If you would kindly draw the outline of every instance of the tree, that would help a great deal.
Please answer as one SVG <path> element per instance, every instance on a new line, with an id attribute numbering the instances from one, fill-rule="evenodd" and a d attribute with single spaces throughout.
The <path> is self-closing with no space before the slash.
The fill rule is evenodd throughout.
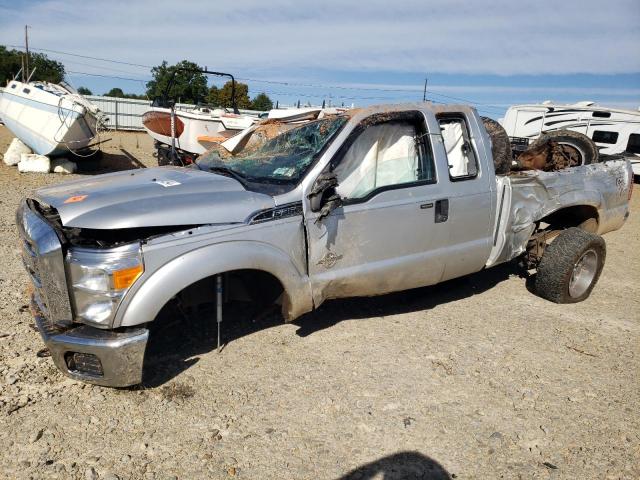
<path id="1" fill-rule="evenodd" d="M 207 96 L 206 103 L 214 106 L 218 106 L 220 105 L 219 98 L 220 89 L 218 89 L 218 87 L 214 85 L 210 88 Z"/>
<path id="2" fill-rule="evenodd" d="M 65 72 L 64 67 L 62 63 L 49 59 L 45 54 L 30 53 L 29 60 L 30 70 L 35 71 L 31 80 L 47 81 L 53 83 L 59 83 L 64 80 Z M 5 46 L 0 46 L 0 86 L 4 86 L 8 81 L 13 79 L 13 76 L 19 72 L 22 65 L 22 61 L 23 53 L 16 50 L 8 50 Z"/>
<path id="3" fill-rule="evenodd" d="M 263 111 L 267 111 L 273 109 L 273 103 L 265 92 L 259 94 L 252 100 L 251 105 L 251 109 L 256 110 Z"/>
<path id="4" fill-rule="evenodd" d="M 86 87 L 82 86 L 77 89 L 77 92 L 82 95 L 92 95 L 92 94 L 91 90 Z"/>
<path id="5" fill-rule="evenodd" d="M 235 89 L 236 104 L 238 108 L 247 109 L 251 107 L 251 101 L 248 94 L 248 85 L 240 82 L 236 82 Z M 232 97 L 232 82 L 228 80 L 218 92 L 218 106 L 225 108 L 230 108 L 233 106 Z"/>
<path id="6" fill-rule="evenodd" d="M 117 87 L 114 87 L 106 93 L 105 92 L 105 96 L 120 98 L 125 98 L 125 95 L 122 89 Z"/>
<path id="7" fill-rule="evenodd" d="M 172 86 L 168 94 L 168 98 L 185 103 L 198 103 L 206 100 L 208 95 L 207 82 L 207 78 L 205 74 L 195 71 L 199 69 L 196 63 L 184 60 L 170 67 L 167 62 L 163 61 L 161 65 L 153 67 L 151 72 L 154 79 L 146 83 L 147 89 L 147 97 L 152 98 L 162 96 L 165 94 L 168 85 L 173 73 L 177 70 Z"/>

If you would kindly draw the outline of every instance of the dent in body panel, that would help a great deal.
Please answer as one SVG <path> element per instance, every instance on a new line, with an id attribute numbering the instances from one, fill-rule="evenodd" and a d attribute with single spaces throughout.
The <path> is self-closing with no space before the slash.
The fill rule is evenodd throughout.
<path id="1" fill-rule="evenodd" d="M 618 228 L 625 222 L 628 211 L 627 198 L 630 178 L 627 161 L 616 160 L 610 162 L 574 167 L 558 172 L 548 172 L 534 171 L 503 177 L 508 194 L 501 214 L 506 218 L 498 228 L 504 229 L 504 242 L 499 252 L 494 249 L 486 266 L 490 266 L 510 260 L 525 252 L 528 241 L 536 227 L 536 223 L 553 213 L 568 207 L 579 206 L 590 206 L 598 211 L 598 233 L 603 234 Z"/>

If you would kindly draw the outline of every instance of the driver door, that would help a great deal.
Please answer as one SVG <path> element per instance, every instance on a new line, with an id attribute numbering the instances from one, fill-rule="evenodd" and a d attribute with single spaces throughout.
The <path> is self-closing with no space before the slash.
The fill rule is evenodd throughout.
<path id="1" fill-rule="evenodd" d="M 441 249 L 446 248 L 449 230 L 448 203 L 437 177 L 436 165 L 424 115 L 420 112 L 400 112 L 393 115 L 375 115 L 366 119 L 353 131 L 332 159 L 327 170 L 333 170 L 338 180 L 336 191 L 342 199 L 342 204 L 322 219 L 319 212 L 304 214 L 308 239 L 308 269 L 316 307 L 326 298 L 374 295 L 437 283 L 443 275 L 444 263 Z"/>

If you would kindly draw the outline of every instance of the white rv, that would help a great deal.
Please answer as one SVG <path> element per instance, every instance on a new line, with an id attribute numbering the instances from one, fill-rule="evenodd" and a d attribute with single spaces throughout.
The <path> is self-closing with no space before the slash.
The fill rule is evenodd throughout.
<path id="1" fill-rule="evenodd" d="M 632 163 L 634 175 L 640 175 L 640 111 L 629 110 L 601 107 L 590 101 L 579 102 L 574 104 L 556 104 L 548 101 L 541 104 L 521 105 L 512 106 L 507 111 L 504 118 L 501 122 L 507 133 L 513 139 L 534 139 L 544 132 L 563 129 L 573 130 L 585 134 L 597 144 L 601 154 L 609 155 L 622 154 L 628 157 Z"/>

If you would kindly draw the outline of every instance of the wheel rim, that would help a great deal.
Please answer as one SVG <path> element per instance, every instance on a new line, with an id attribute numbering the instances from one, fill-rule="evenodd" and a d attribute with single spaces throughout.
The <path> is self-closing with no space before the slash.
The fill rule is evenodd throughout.
<path id="1" fill-rule="evenodd" d="M 561 145 L 566 148 L 568 147 L 570 151 L 573 151 L 573 153 L 577 153 L 578 157 L 579 157 L 578 161 L 578 165 L 584 165 L 585 163 L 586 154 L 583 150 L 573 143 L 563 142 L 561 141 L 557 144 Z"/>
<path id="2" fill-rule="evenodd" d="M 574 265 L 574 266 L 569 284 L 569 295 L 573 298 L 577 298 L 583 295 L 590 287 L 596 275 L 598 262 L 598 255 L 594 250 L 590 249 L 583 254 Z"/>

